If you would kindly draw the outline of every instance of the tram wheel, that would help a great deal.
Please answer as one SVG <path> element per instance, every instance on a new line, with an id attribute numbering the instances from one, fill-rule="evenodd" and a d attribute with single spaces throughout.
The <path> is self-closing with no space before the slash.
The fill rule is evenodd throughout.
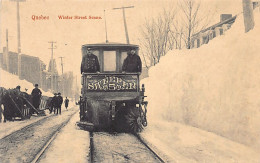
<path id="1" fill-rule="evenodd" d="M 130 132 L 137 133 L 142 131 L 143 130 L 142 121 L 142 120 L 140 116 L 139 112 L 137 108 L 134 108 L 130 109 L 128 113 L 127 113 L 125 117 L 126 119 L 126 123 Z"/>

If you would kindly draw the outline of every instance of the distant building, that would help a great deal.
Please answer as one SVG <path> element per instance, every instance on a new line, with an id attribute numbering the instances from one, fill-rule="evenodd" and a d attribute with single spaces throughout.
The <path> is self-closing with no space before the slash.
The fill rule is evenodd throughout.
<path id="1" fill-rule="evenodd" d="M 21 74 L 20 78 L 23 79 L 24 79 L 33 84 L 38 83 L 41 88 L 42 88 L 44 83 L 46 83 L 46 78 L 43 78 L 43 72 L 46 68 L 46 66 L 38 57 L 30 56 L 25 54 L 21 54 Z M 3 53 L 0 54 L 0 67 L 12 74 L 18 75 L 18 54 L 15 52 L 9 51 L 8 52 L 6 48 L 3 48 Z"/>
<path id="2" fill-rule="evenodd" d="M 23 54 L 21 56 L 21 79 L 25 79 L 30 82 L 33 83 L 38 83 L 41 87 L 41 73 L 43 70 L 44 65 L 42 65 L 43 63 L 38 57 L 30 56 Z"/>
<path id="3" fill-rule="evenodd" d="M 214 38 L 224 34 L 228 29 L 230 29 L 234 22 L 235 22 L 237 15 L 233 16 L 231 15 L 233 14 L 221 14 L 220 17 L 220 22 L 209 27 L 193 35 L 191 39 L 191 48 L 199 48 L 201 45 L 206 44 L 211 40 Z M 259 1 L 255 1 L 251 3 L 253 3 L 253 7 L 254 9 L 260 6 L 260 2 Z"/>
<path id="4" fill-rule="evenodd" d="M 232 14 L 221 14 L 220 17 L 220 22 L 209 27 L 193 35 L 191 39 L 191 48 L 197 48 L 204 44 L 206 44 L 211 40 L 216 37 L 224 34 L 225 32 L 226 31 L 231 28 L 232 25 L 235 21 L 237 16 L 233 16 L 232 18 Z"/>
<path id="5" fill-rule="evenodd" d="M 18 61 L 18 54 L 14 52 L 9 51 L 8 53 L 9 57 L 8 59 L 9 65 L 9 72 L 16 75 L 18 74 L 18 63 L 17 65 Z"/>
<path id="6" fill-rule="evenodd" d="M 60 77 L 59 77 L 57 68 L 56 61 L 55 59 L 51 60 L 50 59 L 48 69 L 46 73 L 47 77 L 46 85 L 47 83 L 47 88 L 51 89 L 51 85 L 52 85 L 51 81 L 53 82 L 53 91 L 55 92 L 59 92 L 60 89 L 59 88 Z M 52 74 L 53 76 L 53 80 L 51 80 L 51 76 Z M 53 61 L 53 68 L 52 66 L 51 62 L 52 63 Z"/>

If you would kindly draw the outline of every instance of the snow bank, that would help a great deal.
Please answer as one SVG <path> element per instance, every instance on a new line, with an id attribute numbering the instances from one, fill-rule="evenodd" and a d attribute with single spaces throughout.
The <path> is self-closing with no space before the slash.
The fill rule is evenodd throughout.
<path id="1" fill-rule="evenodd" d="M 27 92 L 28 93 L 30 94 L 34 88 L 34 84 L 31 83 L 25 80 L 20 80 L 17 75 L 15 75 L 11 74 L 6 71 L 5 71 L 0 68 L 0 87 L 3 87 L 7 89 L 12 88 L 10 89 L 15 88 L 16 88 L 16 86 L 20 85 L 21 87 L 20 91 L 26 92 L 25 89 L 28 89 Z M 41 90 L 43 94 L 43 95 L 52 97 L 53 95 L 52 93 L 43 91 L 44 90 Z"/>
<path id="2" fill-rule="evenodd" d="M 172 51 L 162 58 L 159 64 L 149 70 L 149 77 L 143 80 L 146 86 L 146 93 L 148 97 L 148 121 L 174 121 L 189 125 L 213 132 L 230 139 L 250 146 L 256 149 L 260 149 L 260 96 L 260 36 L 260 15 L 259 11 L 255 15 L 255 29 L 245 34 L 242 15 L 238 16 L 236 21 L 230 30 L 225 33 L 225 35 L 216 38 L 197 49 L 177 51 L 177 50 Z"/>

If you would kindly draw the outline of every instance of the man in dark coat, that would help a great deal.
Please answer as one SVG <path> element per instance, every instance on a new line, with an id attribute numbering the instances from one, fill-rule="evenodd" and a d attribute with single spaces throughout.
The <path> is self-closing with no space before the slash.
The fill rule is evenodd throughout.
<path id="1" fill-rule="evenodd" d="M 88 48 L 86 52 L 87 54 L 83 56 L 81 66 L 81 73 L 86 72 L 93 73 L 100 72 L 100 67 L 99 62 L 97 56 L 92 53 L 91 49 Z"/>
<path id="2" fill-rule="evenodd" d="M 41 100 L 42 93 L 40 89 L 38 88 L 38 84 L 35 84 L 35 88 L 32 90 L 32 94 L 31 92 L 33 106 L 37 109 L 39 109 L 39 107 Z M 32 112 L 31 113 L 32 115 Z"/>
<path id="3" fill-rule="evenodd" d="M 62 98 L 61 93 L 58 93 L 57 99 L 57 103 L 58 107 L 56 115 L 57 114 L 59 114 L 57 113 L 61 114 L 61 106 L 63 102 L 63 96 Z"/>
<path id="4" fill-rule="evenodd" d="M 54 115 L 57 109 L 57 103 L 56 105 L 57 101 L 56 103 L 57 99 L 57 93 L 54 93 L 54 95 L 51 100 L 50 103 L 50 115 L 53 111 L 54 113 Z"/>
<path id="5" fill-rule="evenodd" d="M 65 108 L 67 109 L 69 104 L 69 100 L 66 96 L 65 103 Z"/>
<path id="6" fill-rule="evenodd" d="M 142 63 L 140 57 L 136 54 L 135 50 L 132 50 L 126 54 L 129 55 L 126 58 L 123 63 L 122 71 L 125 72 L 136 72 L 141 73 L 142 69 Z"/>

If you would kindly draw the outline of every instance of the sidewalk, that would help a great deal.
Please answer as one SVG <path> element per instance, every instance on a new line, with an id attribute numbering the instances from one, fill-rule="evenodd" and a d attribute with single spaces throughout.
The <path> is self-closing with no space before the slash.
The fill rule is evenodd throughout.
<path id="1" fill-rule="evenodd" d="M 235 142 L 223 137 L 217 135 L 213 133 L 202 130 L 194 127 L 188 126 L 173 122 L 150 122 L 145 130 L 141 135 L 148 143 L 153 145 L 161 154 L 168 162 L 190 163 L 194 162 L 203 163 L 216 163 L 214 162 L 223 163 L 260 163 L 260 154 L 255 151 L 249 147 Z"/>

